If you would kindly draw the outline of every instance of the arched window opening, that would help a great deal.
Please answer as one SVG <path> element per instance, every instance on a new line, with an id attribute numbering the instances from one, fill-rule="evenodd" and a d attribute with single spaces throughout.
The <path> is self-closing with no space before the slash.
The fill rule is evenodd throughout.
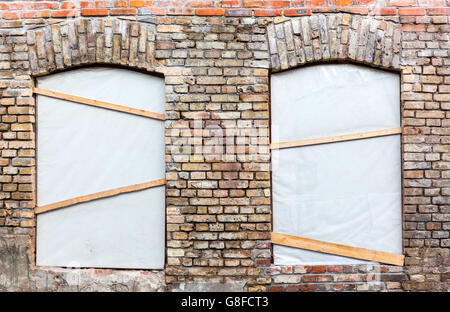
<path id="1" fill-rule="evenodd" d="M 165 226 L 165 186 L 164 109 L 165 95 L 163 78 L 125 69 L 98 66 L 67 71 L 37 78 L 35 88 L 37 108 L 37 212 L 36 265 L 74 267 L 160 269 L 164 268 Z"/>
<path id="2" fill-rule="evenodd" d="M 403 263 L 402 249 L 401 190 L 401 140 L 399 75 L 367 67 L 348 64 L 326 64 L 306 67 L 271 75 L 271 135 L 273 202 L 273 223 L 274 261 L 275 265 L 316 264 L 344 264 L 363 263 L 367 260 L 395 264 Z"/>

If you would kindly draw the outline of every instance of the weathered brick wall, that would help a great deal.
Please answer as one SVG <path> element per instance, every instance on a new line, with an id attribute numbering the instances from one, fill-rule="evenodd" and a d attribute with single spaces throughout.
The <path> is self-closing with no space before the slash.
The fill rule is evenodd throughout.
<path id="1" fill-rule="evenodd" d="M 41 1 L 13 1 L 1 1 L 0 8 L 2 10 L 1 19 L 10 20 L 40 18 L 60 18 L 82 16 L 143 16 L 147 15 L 160 16 L 220 16 L 237 17 L 252 16 L 256 17 L 271 16 L 292 16 L 307 15 L 314 13 L 346 12 L 367 15 L 407 16 L 436 15 L 449 15 L 448 0 L 285 0 L 277 1 L 255 0 L 191 0 L 158 1 L 146 0 L 127 0 L 117 1 L 91 0 L 79 1 L 75 0 L 69 1 L 57 1 L 53 0 Z"/>
<path id="2" fill-rule="evenodd" d="M 1 117 L 0 266 L 0 289 L 67 290 L 169 290 L 201 282 L 238 284 L 242 289 L 280 291 L 448 290 L 450 265 L 449 242 L 449 163 L 448 110 L 450 101 L 449 10 L 445 1 L 339 1 L 334 4 L 321 1 L 221 1 L 162 2 L 156 1 L 0 2 L 0 113 Z M 269 128 L 269 74 L 273 72 L 328 61 L 361 63 L 398 72 L 401 76 L 403 138 L 404 248 L 406 263 L 405 268 L 385 265 L 279 267 L 271 265 L 270 231 L 271 227 Z M 164 75 L 166 86 L 166 120 L 165 124 L 167 196 L 167 259 L 165 272 L 42 268 L 34 266 L 35 113 L 32 89 L 33 77 L 76 66 L 102 63 L 133 68 Z"/>
<path id="3" fill-rule="evenodd" d="M 403 29 L 403 57 L 402 94 L 404 135 L 403 139 L 404 183 L 404 245 L 406 269 L 409 275 L 410 282 L 404 284 L 406 289 L 426 290 L 431 289 L 449 290 L 450 241 L 449 238 L 450 221 L 449 172 L 450 167 L 449 156 L 449 115 L 450 91 L 449 87 L 450 60 L 449 56 L 450 40 L 450 28 L 448 16 L 402 17 Z"/>

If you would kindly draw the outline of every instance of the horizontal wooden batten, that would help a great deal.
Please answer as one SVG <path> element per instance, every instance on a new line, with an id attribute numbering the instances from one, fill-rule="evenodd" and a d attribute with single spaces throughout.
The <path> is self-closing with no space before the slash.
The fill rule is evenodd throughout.
<path id="1" fill-rule="evenodd" d="M 83 104 L 98 107 L 127 113 L 141 116 L 155 119 L 160 120 L 165 120 L 165 116 L 162 114 L 151 112 L 144 110 L 133 108 L 101 101 L 94 100 L 77 96 L 71 95 L 50 90 L 37 88 L 33 88 L 33 92 L 37 94 L 69 101 Z"/>
<path id="2" fill-rule="evenodd" d="M 277 233 L 271 233 L 271 240 L 273 244 L 304 249 L 319 252 L 336 255 L 353 258 L 389 264 L 403 266 L 404 262 L 404 255 L 395 254 L 344 245 L 337 244 L 316 240 L 283 234 Z"/>
<path id="3" fill-rule="evenodd" d="M 138 191 L 154 187 L 165 185 L 166 181 L 165 179 L 160 179 L 153 181 L 127 186 L 105 191 L 94 193 L 89 195 L 81 196 L 47 205 L 36 207 L 35 212 L 37 214 L 43 213 L 62 208 L 76 204 L 98 199 L 109 197 L 125 193 Z"/>
<path id="4" fill-rule="evenodd" d="M 402 128 L 391 128 L 382 130 L 372 131 L 350 134 L 328 137 L 312 139 L 293 141 L 287 142 L 273 143 L 270 145 L 270 149 L 280 149 L 294 147 L 308 146 L 313 145 L 330 143 L 346 141 L 363 139 L 398 134 L 402 134 Z"/>

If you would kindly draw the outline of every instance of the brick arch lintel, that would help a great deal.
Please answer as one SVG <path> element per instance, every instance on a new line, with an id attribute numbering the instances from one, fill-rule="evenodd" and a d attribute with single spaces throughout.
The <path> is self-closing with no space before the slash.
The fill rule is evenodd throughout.
<path id="1" fill-rule="evenodd" d="M 31 75 L 39 76 L 79 66 L 99 64 L 120 65 L 150 72 L 164 74 L 166 60 L 155 59 L 156 43 L 156 25 L 117 18 L 75 18 L 27 31 L 27 41 Z"/>
<path id="2" fill-rule="evenodd" d="M 391 70 L 399 70 L 401 63 L 401 25 L 393 22 L 379 20 L 369 16 L 363 16 L 344 13 L 336 14 L 320 14 L 296 18 L 275 20 L 267 26 L 267 36 L 269 48 L 271 72 L 277 72 L 286 70 L 306 64 L 335 61 L 358 63 Z M 156 41 L 156 24 L 146 23 L 117 18 L 75 18 L 27 31 L 27 42 L 29 53 L 30 67 L 32 75 L 37 76 L 82 65 L 97 64 L 115 64 L 145 70 L 151 72 L 164 73 L 166 60 L 158 57 Z"/>
<path id="3" fill-rule="evenodd" d="M 344 13 L 326 15 L 322 14 L 297 18 L 275 21 L 267 26 L 267 35 L 269 46 L 272 72 L 278 72 L 290 69 L 306 64 L 329 62 L 345 62 L 365 64 L 369 66 L 396 71 L 400 70 L 401 60 L 401 38 L 402 32 L 401 25 L 393 22 L 379 20 L 369 16 L 363 16 Z"/>

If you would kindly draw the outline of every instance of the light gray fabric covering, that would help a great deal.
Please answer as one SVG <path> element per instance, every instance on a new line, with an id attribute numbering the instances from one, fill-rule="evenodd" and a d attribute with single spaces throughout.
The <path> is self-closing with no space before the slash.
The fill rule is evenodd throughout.
<path id="1" fill-rule="evenodd" d="M 401 159 L 400 134 L 383 137 L 303 147 L 297 147 L 272 151 L 273 215 L 273 231 L 280 233 L 393 253 L 401 254 Z M 272 143 L 324 137 L 400 127 L 399 81 L 398 75 L 360 66 L 346 65 L 318 65 L 272 75 L 271 103 L 273 136 Z M 364 261 L 294 248 L 279 246 L 274 246 L 274 260 L 277 265 L 312 264 L 337 264 L 364 263 Z"/>
<path id="2" fill-rule="evenodd" d="M 39 206 L 115 188 L 161 179 L 165 177 L 164 122 L 143 117 L 37 95 L 37 202 Z M 161 187 L 92 201 L 39 215 L 37 221 L 37 265 L 94 267 L 137 268 L 164 268 L 165 225 L 165 187 Z M 38 78 L 37 87 L 164 114 L 164 79 L 128 70 L 115 68 L 93 67 L 74 70 Z"/>

